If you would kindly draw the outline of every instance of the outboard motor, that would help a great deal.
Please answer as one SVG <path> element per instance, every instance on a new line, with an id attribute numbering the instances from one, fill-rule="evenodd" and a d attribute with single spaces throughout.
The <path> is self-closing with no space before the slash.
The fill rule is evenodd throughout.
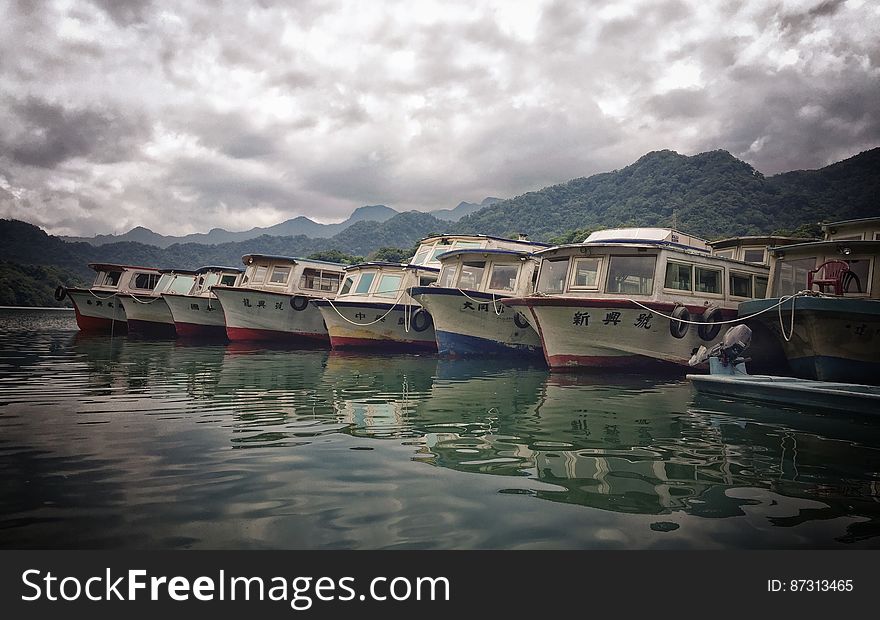
<path id="1" fill-rule="evenodd" d="M 750 344 L 753 331 L 743 323 L 729 329 L 725 334 L 721 342 L 707 350 L 705 346 L 701 346 L 689 361 L 689 365 L 694 366 L 708 360 L 710 368 L 710 374 L 747 374 L 744 364 L 748 359 L 740 357 Z"/>

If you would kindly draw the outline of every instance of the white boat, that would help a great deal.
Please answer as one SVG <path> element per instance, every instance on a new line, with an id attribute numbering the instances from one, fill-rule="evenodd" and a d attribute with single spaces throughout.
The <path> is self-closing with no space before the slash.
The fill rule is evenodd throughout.
<path id="1" fill-rule="evenodd" d="M 342 287 L 335 299 L 326 298 L 312 301 L 315 309 L 321 313 L 329 335 L 331 345 L 334 350 L 377 348 L 385 350 L 437 350 L 432 318 L 406 291 L 413 286 L 426 286 L 436 280 L 439 269 L 411 264 L 380 262 L 370 262 L 347 267 Z"/>
<path id="2" fill-rule="evenodd" d="M 380 348 L 384 350 L 437 350 L 435 331 L 432 316 L 410 294 L 410 288 L 428 286 L 437 280 L 441 264 L 439 257 L 449 251 L 467 249 L 471 250 L 526 249 L 542 248 L 547 246 L 524 239 L 515 240 L 483 235 L 438 235 L 423 239 L 410 262 L 406 264 L 374 262 L 348 267 L 345 280 L 336 299 L 314 301 L 324 316 L 333 349 Z"/>
<path id="3" fill-rule="evenodd" d="M 245 271 L 239 268 L 216 266 L 206 266 L 195 271 L 196 278 L 190 290 L 185 294 L 171 292 L 162 294 L 172 316 L 177 336 L 182 338 L 223 340 L 227 337 L 223 310 L 216 296 L 211 289 L 214 285 L 235 287 Z"/>
<path id="4" fill-rule="evenodd" d="M 127 318 L 129 335 L 153 338 L 174 338 L 176 334 L 174 322 L 171 312 L 163 296 L 164 293 L 185 293 L 191 290 L 197 274 L 191 270 L 164 269 L 159 271 L 160 275 L 153 289 L 148 292 L 130 291 L 117 293 L 117 298 L 124 308 Z"/>
<path id="5" fill-rule="evenodd" d="M 824 240 L 772 248 L 769 298 L 742 303 L 739 307 L 740 316 L 747 317 L 761 313 L 746 322 L 753 329 L 771 333 L 784 353 L 793 374 L 806 379 L 880 384 L 880 243 L 880 217 L 823 224 Z"/>
<path id="6" fill-rule="evenodd" d="M 449 251 L 440 255 L 441 270 L 438 281 L 428 286 L 413 287 L 409 292 L 433 317 L 438 353 L 454 357 L 465 356 L 542 354 L 541 338 L 521 313 L 502 304 L 499 300 L 506 297 L 531 294 L 538 261 L 529 250 L 475 249 L 466 248 Z"/>
<path id="7" fill-rule="evenodd" d="M 328 343 L 328 335 L 320 311 L 309 302 L 314 298 L 334 298 L 346 269 L 344 265 L 319 260 L 256 254 L 242 256 L 245 272 L 237 286 L 214 285 L 211 290 L 217 296 L 223 311 L 227 335 L 230 341 L 259 341 L 302 345 Z"/>
<path id="8" fill-rule="evenodd" d="M 697 347 L 716 340 L 722 327 L 718 322 L 735 319 L 737 305 L 744 300 L 764 296 L 768 279 L 768 267 L 711 255 L 708 244 L 703 240 L 674 230 L 662 228 L 626 228 L 593 232 L 583 243 L 561 246 L 537 252 L 541 262 L 535 295 L 500 300 L 506 305 L 530 314 L 530 323 L 538 329 L 547 363 L 552 369 L 572 369 L 590 367 L 633 369 L 686 364 Z"/>
<path id="9" fill-rule="evenodd" d="M 92 286 L 86 289 L 74 287 L 69 288 L 59 287 L 54 294 L 60 302 L 66 294 L 73 304 L 79 329 L 86 332 L 100 332 L 125 333 L 127 329 L 127 319 L 125 311 L 115 294 L 133 292 L 147 294 L 154 289 L 160 277 L 159 269 L 104 263 L 93 263 L 88 266 L 96 272 L 96 277 Z"/>
<path id="10" fill-rule="evenodd" d="M 710 350 L 702 348 L 692 361 L 697 362 L 707 359 L 710 363 L 710 374 L 686 375 L 699 393 L 730 398 L 776 403 L 788 406 L 825 409 L 853 413 L 880 414 L 880 387 L 876 386 L 769 375 L 749 375 L 746 369 L 745 360 L 739 357 L 751 343 L 751 330 L 745 325 L 740 325 L 727 332 L 721 342 Z"/>

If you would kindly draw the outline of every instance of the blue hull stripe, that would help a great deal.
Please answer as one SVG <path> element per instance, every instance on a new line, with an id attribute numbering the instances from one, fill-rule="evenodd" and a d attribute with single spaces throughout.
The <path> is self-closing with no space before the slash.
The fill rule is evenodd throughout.
<path id="1" fill-rule="evenodd" d="M 522 345 L 506 345 L 494 340 L 437 330 L 435 334 L 438 346 L 439 355 L 460 356 L 475 356 L 494 355 L 517 356 L 543 356 L 541 347 Z"/>

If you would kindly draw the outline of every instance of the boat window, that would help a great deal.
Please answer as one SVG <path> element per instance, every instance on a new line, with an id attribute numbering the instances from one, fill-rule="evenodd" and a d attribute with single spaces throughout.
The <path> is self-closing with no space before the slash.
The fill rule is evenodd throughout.
<path id="1" fill-rule="evenodd" d="M 434 249 L 428 262 L 438 262 L 438 256 L 453 249 L 451 245 L 441 245 L 443 246 L 438 246 Z"/>
<path id="2" fill-rule="evenodd" d="M 430 246 L 424 247 L 419 249 L 412 261 L 412 263 L 420 265 L 424 264 L 425 259 L 428 255 L 430 251 Z"/>
<path id="3" fill-rule="evenodd" d="M 133 285 L 133 288 L 144 290 L 153 290 L 159 281 L 161 275 L 154 273 L 138 273 L 135 277 Z"/>
<path id="4" fill-rule="evenodd" d="M 563 292 L 569 263 L 568 258 L 560 258 L 562 259 L 546 260 L 542 261 L 537 287 L 537 292 L 552 294 Z"/>
<path id="5" fill-rule="evenodd" d="M 205 290 L 216 284 L 220 278 L 220 274 L 214 273 L 209 273 L 205 276 L 203 276 L 200 279 L 199 290 Z"/>
<path id="6" fill-rule="evenodd" d="M 722 294 L 722 271 L 703 267 L 695 266 L 694 270 L 695 274 L 695 292 L 718 294 Z"/>
<path id="7" fill-rule="evenodd" d="M 669 261 L 667 265 L 665 280 L 664 284 L 665 288 L 688 291 L 692 291 L 692 269 L 690 265 Z"/>
<path id="8" fill-rule="evenodd" d="M 862 240 L 863 238 L 862 234 L 851 234 L 853 235 L 839 236 L 834 236 L 831 238 L 835 241 L 843 241 Z"/>
<path id="9" fill-rule="evenodd" d="M 763 248 L 744 248 L 743 253 L 743 261 L 751 263 L 762 264 L 765 262 L 765 252 Z"/>
<path id="10" fill-rule="evenodd" d="M 715 251 L 714 255 L 722 258 L 733 259 L 735 251 L 735 249 L 727 249 L 723 250 Z"/>
<path id="11" fill-rule="evenodd" d="M 345 295 L 349 293 L 353 285 L 355 280 L 355 276 L 347 276 L 340 291 L 339 290 L 339 295 Z"/>
<path id="12" fill-rule="evenodd" d="M 752 279 L 750 274 L 736 272 L 730 271 L 730 296 L 752 298 Z"/>
<path id="13" fill-rule="evenodd" d="M 194 280 L 194 276 L 186 275 L 176 275 L 172 280 L 169 287 L 165 290 L 169 292 L 181 294 L 188 294 L 192 288 Z"/>
<path id="14" fill-rule="evenodd" d="M 607 283 L 607 292 L 612 293 L 647 295 L 652 294 L 655 267 L 656 263 L 656 256 L 650 255 L 648 256 L 611 256 L 609 265 Z"/>
<path id="15" fill-rule="evenodd" d="M 590 257 L 588 258 L 574 258 L 573 281 L 571 287 L 576 288 L 598 289 L 598 274 L 601 262 L 601 259 L 597 257 Z"/>
<path id="16" fill-rule="evenodd" d="M 456 249 L 469 248 L 479 248 L 482 246 L 482 242 L 469 241 L 457 241 L 453 243 L 452 247 Z"/>
<path id="17" fill-rule="evenodd" d="M 456 270 L 458 265 L 456 264 L 447 264 L 442 267 L 441 270 L 438 282 L 439 286 L 446 288 L 452 287 L 454 280 Z"/>
<path id="18" fill-rule="evenodd" d="M 429 286 L 437 281 L 437 276 L 432 274 L 430 275 L 423 275 L 419 277 L 419 286 Z"/>
<path id="19" fill-rule="evenodd" d="M 463 261 L 457 284 L 458 288 L 473 289 L 478 289 L 482 281 L 485 268 L 485 261 Z"/>
<path id="20" fill-rule="evenodd" d="M 261 265 L 256 267 L 252 279 L 253 283 L 263 283 L 267 270 L 267 266 Z"/>
<path id="21" fill-rule="evenodd" d="M 402 280 L 402 275 L 396 274 L 387 274 L 382 276 L 375 292 L 375 296 L 386 297 L 396 297 Z"/>
<path id="22" fill-rule="evenodd" d="M 287 284 L 291 271 L 291 266 L 275 266 L 272 271 L 269 281 L 272 284 Z"/>
<path id="23" fill-rule="evenodd" d="M 768 283 L 768 277 L 764 276 L 754 276 L 754 297 L 760 299 L 766 298 L 767 289 Z"/>
<path id="24" fill-rule="evenodd" d="M 225 286 L 235 286 L 237 275 L 228 274 L 224 275 L 220 278 L 220 285 Z"/>
<path id="25" fill-rule="evenodd" d="M 802 259 L 778 261 L 775 269 L 774 286 L 773 296 L 776 297 L 793 294 L 807 288 L 807 273 L 816 267 L 816 257 L 811 257 Z"/>
<path id="26" fill-rule="evenodd" d="M 869 275 L 871 259 L 861 258 L 859 259 L 847 259 L 846 261 L 849 265 L 849 270 L 848 274 L 844 275 L 842 282 L 844 289 L 844 293 L 864 293 L 868 292 Z"/>
<path id="27" fill-rule="evenodd" d="M 340 279 L 342 274 L 334 271 L 327 271 L 311 268 L 305 268 L 301 276 L 299 284 L 299 288 L 304 289 L 319 290 L 325 292 L 336 292 L 339 288 Z"/>
<path id="28" fill-rule="evenodd" d="M 362 274 L 359 282 L 354 292 L 356 294 L 367 294 L 376 276 L 376 272 L 367 272 Z"/>
<path id="29" fill-rule="evenodd" d="M 502 291 L 514 292 L 519 269 L 519 265 L 515 264 L 509 264 L 507 265 L 494 265 L 491 270 L 488 289 Z"/>
<path id="30" fill-rule="evenodd" d="M 110 271 L 105 274 L 103 278 L 103 282 L 95 282 L 99 285 L 110 286 L 117 287 L 122 273 L 121 271 Z"/>

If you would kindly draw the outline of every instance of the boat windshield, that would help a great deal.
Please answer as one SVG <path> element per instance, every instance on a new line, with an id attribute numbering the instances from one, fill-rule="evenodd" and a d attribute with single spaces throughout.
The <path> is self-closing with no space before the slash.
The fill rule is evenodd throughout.
<path id="1" fill-rule="evenodd" d="M 539 279 L 537 287 L 537 292 L 551 294 L 563 292 L 569 263 L 568 258 L 560 258 L 562 259 L 544 260 L 541 267 Z"/>
<path id="2" fill-rule="evenodd" d="M 653 289 L 656 255 L 648 256 L 611 256 L 610 261 L 606 288 L 608 293 L 618 293 L 636 295 L 650 295 Z"/>

